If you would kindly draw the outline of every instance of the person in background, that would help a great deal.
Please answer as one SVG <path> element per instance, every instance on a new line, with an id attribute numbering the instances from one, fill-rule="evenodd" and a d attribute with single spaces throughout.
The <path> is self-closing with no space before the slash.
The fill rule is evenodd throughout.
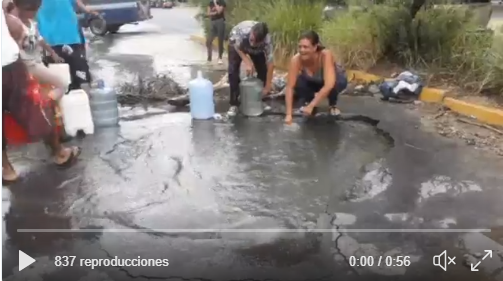
<path id="1" fill-rule="evenodd" d="M 269 33 L 268 27 L 266 23 L 253 21 L 243 21 L 232 28 L 229 36 L 228 57 L 228 75 L 230 87 L 230 107 L 228 113 L 229 116 L 235 116 L 238 110 L 239 99 L 240 71 L 241 64 L 243 61 L 247 76 L 253 75 L 256 71 L 257 76 L 264 84 L 263 95 L 269 94 L 272 89 L 272 81 L 274 69 L 273 52 L 274 51 L 272 39 Z"/>
<path id="2" fill-rule="evenodd" d="M 218 64 L 223 64 L 222 58 L 224 50 L 225 28 L 226 30 L 225 12 L 226 4 L 224 0 L 210 0 L 209 4 L 207 8 L 207 15 L 210 19 L 210 28 L 207 35 L 207 43 L 206 41 L 207 49 L 207 58 L 208 62 L 212 62 L 213 45 L 213 41 L 216 37 L 218 40 L 218 53 L 219 57 L 218 60 Z"/>
<path id="3" fill-rule="evenodd" d="M 8 113 L 16 120 L 18 124 L 24 128 L 30 128 L 34 130 L 28 132 L 30 136 L 35 137 L 34 132 L 38 133 L 37 137 L 45 139 L 47 145 L 51 148 L 54 163 L 61 167 L 69 167 L 80 154 L 81 151 L 79 147 L 73 147 L 67 148 L 63 147 L 59 141 L 59 137 L 55 130 L 53 125 L 44 118 L 45 114 L 37 103 L 36 105 L 27 92 L 28 72 L 24 63 L 20 58 L 20 45 L 24 40 L 25 35 L 23 25 L 21 21 L 13 15 L 5 14 L 7 5 L 3 5 L 1 28 L 2 28 L 1 34 L 2 40 L 1 48 L 2 66 L 2 113 Z M 2 181 L 5 186 L 18 180 L 18 175 L 8 158 L 7 151 L 7 141 L 4 129 L 2 125 Z"/>
<path id="4" fill-rule="evenodd" d="M 65 1 L 55 0 L 44 0 L 37 14 L 37 20 L 39 27 L 40 34 L 56 53 L 60 57 L 68 64 L 70 69 L 71 83 L 69 90 L 81 89 L 83 84 L 88 84 L 92 81 L 86 56 L 85 44 L 83 44 L 81 30 L 78 18 L 75 9 L 75 5 L 80 9 L 87 13 L 97 15 L 97 13 L 89 9 L 79 0 L 69 0 Z M 46 61 L 49 63 L 55 63 L 52 57 L 48 57 Z"/>
<path id="5" fill-rule="evenodd" d="M 83 11 L 89 14 L 98 15 L 98 13 L 90 9 L 80 0 L 76 0 L 74 3 L 74 9 L 77 14 L 78 14 L 79 11 Z M 86 39 L 84 35 L 84 29 L 82 26 L 80 19 L 78 20 L 79 26 L 79 33 L 81 38 L 81 42 L 84 52 L 84 56 L 88 57 L 87 56 L 86 51 L 87 46 L 86 45 Z"/>
<path id="6" fill-rule="evenodd" d="M 67 92 L 68 85 L 64 78 L 53 72 L 42 63 L 42 52 L 44 51 L 50 54 L 51 58 L 56 62 L 63 62 L 63 60 L 44 40 L 39 33 L 37 25 L 34 19 L 41 4 L 41 0 L 14 0 L 14 4 L 15 6 L 12 12 L 15 15 L 20 19 L 23 25 L 25 36 L 21 45 L 20 56 L 27 67 L 30 74 L 34 76 L 40 84 L 49 84 L 55 87 L 53 99 L 58 100 Z"/>
<path id="7" fill-rule="evenodd" d="M 300 36 L 298 44 L 298 53 L 292 57 L 288 71 L 286 91 L 285 93 L 286 107 L 286 114 L 285 123 L 292 123 L 292 115 L 294 94 L 298 96 L 306 104 L 300 109 L 305 116 L 310 116 L 314 114 L 316 106 L 324 99 L 328 97 L 330 109 L 329 110 L 330 115 L 335 116 L 340 115 L 340 111 L 337 107 L 337 97 L 348 85 L 347 76 L 343 67 L 337 64 L 331 51 L 323 47 L 320 43 L 319 35 L 313 31 L 307 31 Z"/>

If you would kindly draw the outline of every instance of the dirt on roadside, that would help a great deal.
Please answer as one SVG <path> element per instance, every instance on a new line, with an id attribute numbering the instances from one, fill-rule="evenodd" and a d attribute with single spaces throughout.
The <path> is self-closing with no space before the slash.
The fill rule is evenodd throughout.
<path id="1" fill-rule="evenodd" d="M 440 135 L 446 138 L 457 142 L 461 142 L 476 149 L 482 150 L 503 158 L 503 128 L 489 125 L 479 122 L 476 119 L 464 116 L 451 111 L 447 108 L 440 104 L 428 103 L 416 100 L 408 100 L 410 101 L 394 102 L 397 106 L 402 107 L 420 118 L 423 129 Z M 374 84 L 351 83 L 346 94 L 349 96 L 371 96 L 377 99 L 381 99 L 379 88 Z"/>
<path id="2" fill-rule="evenodd" d="M 421 116 L 421 123 L 426 130 L 437 133 L 446 138 L 462 142 L 469 146 L 473 146 L 474 148 L 489 152 L 492 154 L 503 157 L 503 128 L 500 128 L 481 123 L 474 119 L 457 114 L 438 104 L 419 103 L 414 105 Z"/>

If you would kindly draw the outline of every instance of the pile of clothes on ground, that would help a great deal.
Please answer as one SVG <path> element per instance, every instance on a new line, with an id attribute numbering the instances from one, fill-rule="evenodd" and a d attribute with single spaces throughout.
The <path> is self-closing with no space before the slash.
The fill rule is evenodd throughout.
<path id="1" fill-rule="evenodd" d="M 382 100 L 386 101 L 395 100 L 414 100 L 418 98 L 424 86 L 423 82 L 419 76 L 409 71 L 405 71 L 397 75 L 394 75 L 393 79 L 387 80 L 382 82 L 379 86 L 380 93 L 382 94 Z"/>

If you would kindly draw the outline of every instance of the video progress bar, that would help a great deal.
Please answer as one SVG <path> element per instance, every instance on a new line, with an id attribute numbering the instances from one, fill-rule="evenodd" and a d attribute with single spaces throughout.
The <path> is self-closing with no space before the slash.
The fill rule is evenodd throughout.
<path id="1" fill-rule="evenodd" d="M 490 233 L 491 229 L 18 229 L 17 232 L 26 233 L 168 233 L 172 234 L 181 233 L 332 233 L 336 232 L 341 233 Z"/>

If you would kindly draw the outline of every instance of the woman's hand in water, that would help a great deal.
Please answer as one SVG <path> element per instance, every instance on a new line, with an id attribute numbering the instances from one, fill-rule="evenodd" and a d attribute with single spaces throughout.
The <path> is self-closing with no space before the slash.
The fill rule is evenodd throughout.
<path id="1" fill-rule="evenodd" d="M 292 115 L 286 115 L 285 119 L 285 123 L 288 125 L 292 124 Z"/>

